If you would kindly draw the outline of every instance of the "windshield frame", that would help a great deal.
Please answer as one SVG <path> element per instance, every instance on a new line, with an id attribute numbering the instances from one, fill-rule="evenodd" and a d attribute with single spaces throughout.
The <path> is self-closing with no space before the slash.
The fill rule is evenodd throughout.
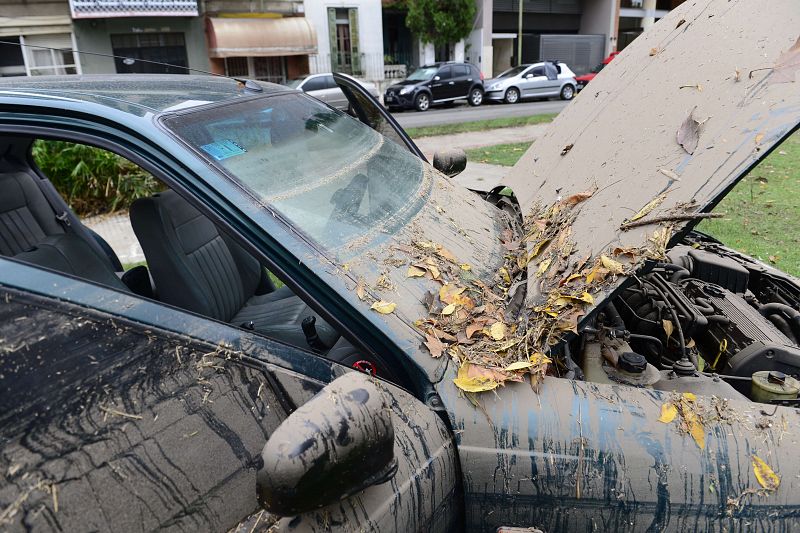
<path id="1" fill-rule="evenodd" d="M 290 89 L 280 91 L 230 99 L 201 106 L 160 113 L 152 119 L 160 130 L 178 143 L 221 178 L 238 189 L 255 203 L 266 211 L 285 228 L 313 250 L 335 264 L 340 262 L 336 252 L 339 247 L 328 248 L 275 206 L 265 200 L 243 180 L 186 139 L 166 124 L 168 120 L 200 112 L 210 111 L 261 100 L 288 95 L 299 98 L 304 98 L 314 103 L 319 103 L 315 99 L 303 92 Z M 381 137 L 384 142 L 389 141 L 398 144 L 355 117 L 334 108 L 333 111 L 348 117 Z M 405 146 L 400 145 L 410 156 L 419 161 L 425 174 L 433 170 L 430 164 Z M 422 183 L 427 182 L 428 195 L 433 185 L 433 179 L 423 174 Z M 382 232 L 372 230 L 364 235 Z M 427 202 L 423 198 L 422 205 Z"/>

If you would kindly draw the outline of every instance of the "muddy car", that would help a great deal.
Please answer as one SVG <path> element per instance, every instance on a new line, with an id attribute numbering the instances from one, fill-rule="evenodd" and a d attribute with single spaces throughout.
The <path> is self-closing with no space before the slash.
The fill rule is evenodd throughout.
<path id="1" fill-rule="evenodd" d="M 796 91 L 800 13 L 792 0 L 774 1 L 768 13 L 750 1 L 684 3 L 627 48 L 592 82 L 593 98 L 579 97 L 509 172 L 502 191 L 469 192 L 429 165 L 414 144 L 370 96 L 343 78 L 335 78 L 351 103 L 352 117 L 280 86 L 219 78 L 149 76 L 33 78 L 0 82 L 0 387 L 0 471 L 0 524 L 6 530 L 277 530 L 540 531 L 791 530 L 800 525 L 800 466 L 797 462 L 800 282 L 693 229 L 732 187 L 800 124 L 800 92 Z M 113 247 L 86 228 L 34 162 L 31 145 L 56 140 L 91 145 L 124 157 L 161 181 L 160 191 L 134 201 L 129 218 L 146 263 L 122 266 Z M 454 176 L 464 162 L 451 154 L 435 158 L 436 168 Z M 699 49 L 716 62 L 692 63 Z"/>

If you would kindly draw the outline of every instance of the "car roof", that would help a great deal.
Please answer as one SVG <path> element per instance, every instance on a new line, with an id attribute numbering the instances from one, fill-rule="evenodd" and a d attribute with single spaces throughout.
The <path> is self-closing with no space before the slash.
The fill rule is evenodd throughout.
<path id="1" fill-rule="evenodd" d="M 15 103 L 23 100 L 42 102 L 47 101 L 85 103 L 108 108 L 138 116 L 222 101 L 258 94 L 286 92 L 286 87 L 264 82 L 249 82 L 261 87 L 263 91 L 259 93 L 245 87 L 243 83 L 227 77 L 206 75 L 117 74 L 113 75 L 80 75 L 19 77 L 0 79 L 0 103 Z"/>

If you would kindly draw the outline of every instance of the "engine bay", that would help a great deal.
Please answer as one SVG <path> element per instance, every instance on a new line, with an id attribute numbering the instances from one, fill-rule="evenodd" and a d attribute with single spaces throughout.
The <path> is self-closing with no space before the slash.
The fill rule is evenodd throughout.
<path id="1" fill-rule="evenodd" d="M 793 278 L 745 255 L 741 254 L 698 232 L 692 232 L 684 241 L 670 250 L 665 261 L 656 263 L 644 274 L 632 277 L 626 288 L 598 313 L 570 347 L 570 353 L 578 355 L 577 365 L 569 365 L 577 378 L 600 383 L 617 383 L 666 391 L 685 392 L 731 399 L 797 406 L 800 392 L 800 286 Z"/>

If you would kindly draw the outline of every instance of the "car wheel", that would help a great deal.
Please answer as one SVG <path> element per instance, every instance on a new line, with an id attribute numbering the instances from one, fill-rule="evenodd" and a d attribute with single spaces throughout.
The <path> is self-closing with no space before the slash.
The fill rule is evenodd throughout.
<path id="1" fill-rule="evenodd" d="M 575 94 L 575 90 L 573 86 L 569 84 L 563 86 L 561 90 L 560 97 L 563 100 L 571 100 Z"/>
<path id="2" fill-rule="evenodd" d="M 476 87 L 471 90 L 468 99 L 469 104 L 472 106 L 480 106 L 483 100 L 483 91 L 479 88 Z"/>
<path id="3" fill-rule="evenodd" d="M 428 110 L 430 106 L 430 96 L 426 93 L 421 93 L 416 96 L 415 101 L 415 108 L 419 111 L 423 112 Z"/>
<path id="4" fill-rule="evenodd" d="M 509 104 L 513 104 L 519 101 L 520 94 L 518 89 L 512 87 L 507 90 L 505 94 L 504 101 Z"/>

